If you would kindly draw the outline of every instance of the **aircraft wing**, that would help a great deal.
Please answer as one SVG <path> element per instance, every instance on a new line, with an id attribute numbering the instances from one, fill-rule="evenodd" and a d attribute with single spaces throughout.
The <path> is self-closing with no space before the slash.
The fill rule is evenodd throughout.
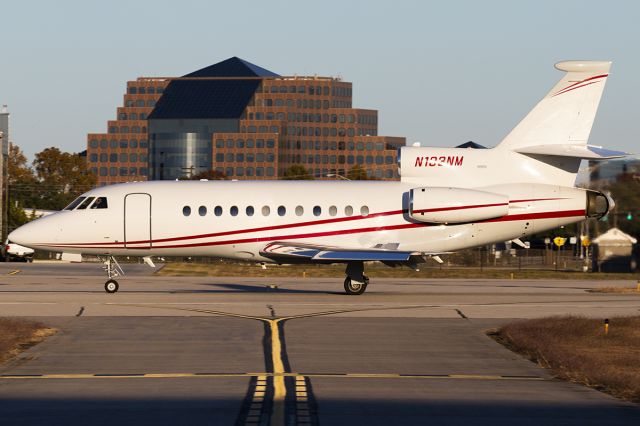
<path id="1" fill-rule="evenodd" d="M 397 250 L 398 244 L 390 244 L 380 245 L 370 248 L 348 248 L 316 245 L 291 242 L 272 242 L 263 248 L 259 254 L 280 263 L 316 262 L 321 263 L 334 263 L 354 261 L 379 261 L 390 264 L 413 264 L 425 261 L 425 256 L 437 254 Z"/>

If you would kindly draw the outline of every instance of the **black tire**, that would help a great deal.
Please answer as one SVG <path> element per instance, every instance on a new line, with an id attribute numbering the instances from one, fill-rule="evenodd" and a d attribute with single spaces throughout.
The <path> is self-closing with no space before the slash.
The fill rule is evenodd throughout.
<path id="1" fill-rule="evenodd" d="M 365 275 L 365 283 L 360 283 L 354 284 L 350 277 L 348 275 L 344 282 L 344 288 L 347 295 L 360 295 L 364 293 L 367 287 L 369 280 Z"/>
<path id="2" fill-rule="evenodd" d="M 106 282 L 104 288 L 107 293 L 112 294 L 117 292 L 119 288 L 119 283 L 115 280 L 111 279 L 107 281 Z"/>

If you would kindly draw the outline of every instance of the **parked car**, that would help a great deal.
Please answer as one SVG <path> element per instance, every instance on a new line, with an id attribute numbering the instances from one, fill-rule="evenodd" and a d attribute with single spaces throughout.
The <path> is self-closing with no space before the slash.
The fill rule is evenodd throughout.
<path id="1" fill-rule="evenodd" d="M 34 250 L 30 248 L 17 244 L 10 242 L 8 239 L 1 248 L 2 256 L 5 262 L 16 261 L 33 262 Z"/>

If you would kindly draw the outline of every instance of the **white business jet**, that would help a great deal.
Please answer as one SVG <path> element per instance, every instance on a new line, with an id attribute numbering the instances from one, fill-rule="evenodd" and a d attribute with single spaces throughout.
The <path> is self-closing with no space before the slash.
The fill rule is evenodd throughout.
<path id="1" fill-rule="evenodd" d="M 613 206 L 613 201 L 602 193 L 577 188 L 573 185 L 582 159 L 599 160 L 621 157 L 626 153 L 586 145 L 611 64 L 604 61 L 567 61 L 556 64 L 556 68 L 567 73 L 501 143 L 491 149 L 404 147 L 399 152 L 400 182 L 352 181 L 156 181 L 121 184 L 93 189 L 83 194 L 62 211 L 24 225 L 9 235 L 11 241 L 34 248 L 66 253 L 104 256 L 108 278 L 104 289 L 111 294 L 119 289 L 116 277 L 122 272 L 114 256 L 208 256 L 281 264 L 304 263 L 346 263 L 345 290 L 347 294 L 362 294 L 370 282 L 364 271 L 364 261 L 379 261 L 391 266 L 415 266 L 444 253 L 501 241 L 512 240 L 591 218 L 602 218 Z"/>

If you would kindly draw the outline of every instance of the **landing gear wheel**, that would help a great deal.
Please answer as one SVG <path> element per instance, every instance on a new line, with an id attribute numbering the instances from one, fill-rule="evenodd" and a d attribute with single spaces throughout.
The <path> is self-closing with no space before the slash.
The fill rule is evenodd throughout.
<path id="1" fill-rule="evenodd" d="M 104 287 L 106 292 L 111 294 L 117 292 L 119 288 L 119 283 L 115 280 L 111 279 L 106 282 Z"/>
<path id="2" fill-rule="evenodd" d="M 347 295 L 360 295 L 364 293 L 366 289 L 369 282 L 368 277 L 364 276 L 364 283 L 356 282 L 357 281 L 352 281 L 351 277 L 347 276 L 344 282 L 344 288 Z"/>

